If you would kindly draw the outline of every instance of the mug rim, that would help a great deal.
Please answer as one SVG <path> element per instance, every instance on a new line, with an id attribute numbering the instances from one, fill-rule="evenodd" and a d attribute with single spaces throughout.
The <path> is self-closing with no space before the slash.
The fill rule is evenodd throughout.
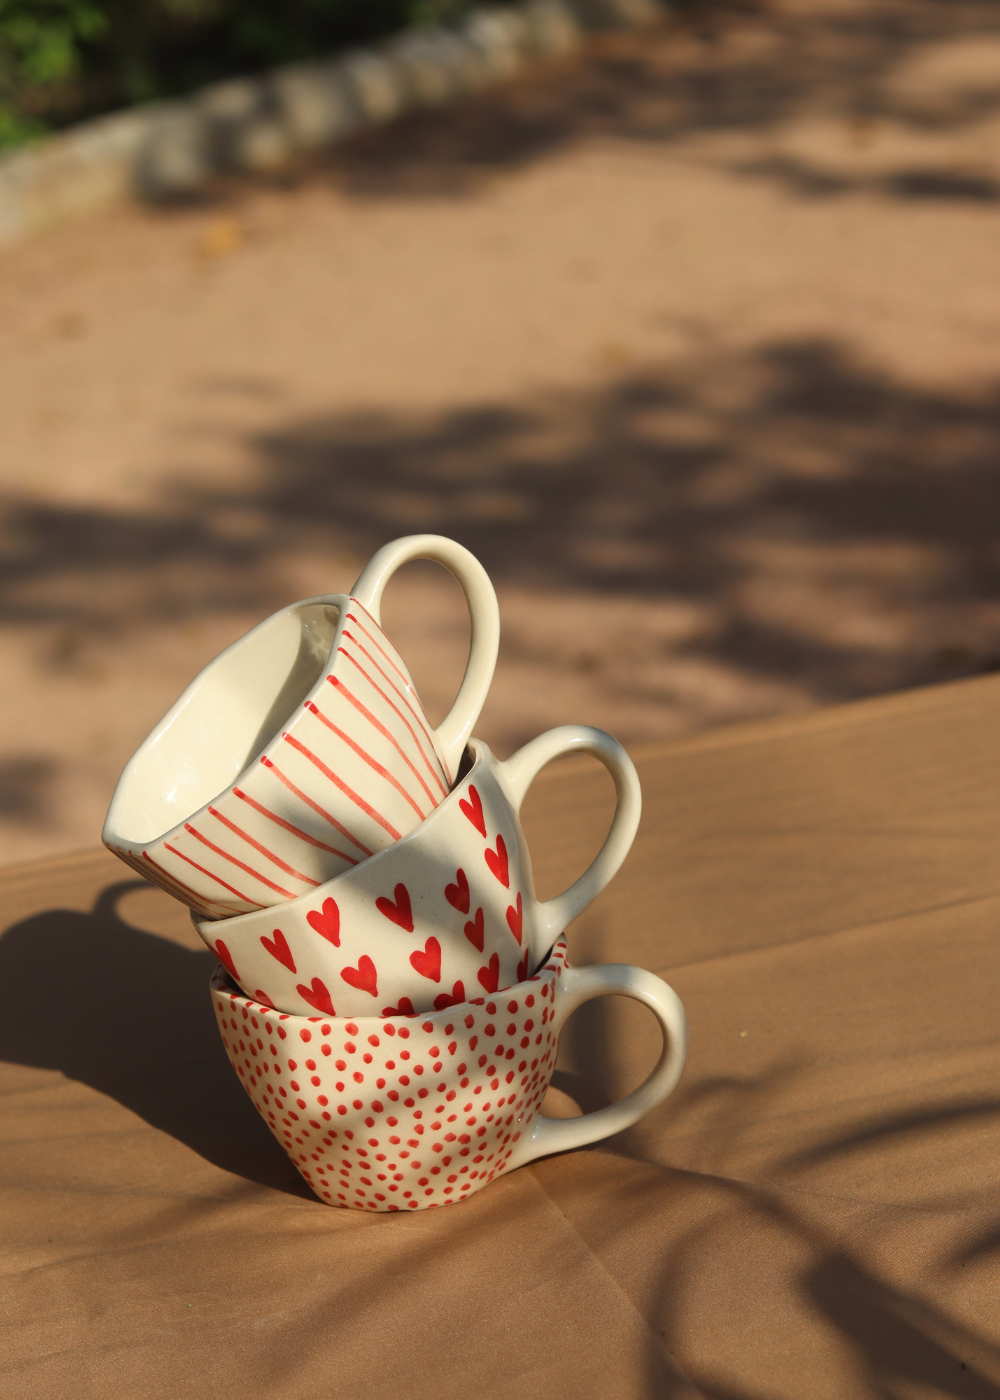
<path id="1" fill-rule="evenodd" d="M 423 820 L 393 843 L 326 881 L 290 900 L 222 918 L 195 917 L 197 911 L 191 909 L 192 921 L 201 934 L 202 926 L 214 928 L 218 926 L 237 927 L 245 921 L 267 916 L 265 921 L 279 918 L 288 911 L 303 907 L 306 902 L 326 897 L 334 897 L 334 887 L 370 866 L 373 862 L 384 858 L 415 840 L 439 815 L 452 810 L 461 786 L 477 771 L 491 763 L 500 764 L 484 740 L 472 737 L 467 742 L 465 753 L 472 752 L 473 760 L 471 765 L 454 784 L 441 801 Z"/>
<path id="2" fill-rule="evenodd" d="M 347 607 L 355 602 L 380 630 L 385 631 L 360 600 L 350 593 L 329 593 L 301 599 L 273 612 L 231 643 L 205 664 L 145 738 L 126 763 L 112 797 L 102 831 L 102 842 L 112 848 L 122 847 L 133 852 L 152 850 L 183 831 L 186 823 L 194 820 L 212 804 L 229 794 L 281 741 L 283 734 L 295 724 L 310 702 L 325 696 L 324 684 L 334 667 L 340 639 L 347 620 Z M 133 767 L 169 728 L 174 716 L 194 701 L 213 670 L 232 652 L 279 619 L 309 607 L 325 606 L 337 608 L 337 624 L 318 679 L 297 704 L 295 709 L 261 748 L 252 753 L 225 785 L 167 829 L 143 842 L 123 834 L 120 827 L 109 828 L 121 796 L 136 778 Z"/>
<path id="3" fill-rule="evenodd" d="M 385 1027 L 387 1022 L 419 1022 L 439 1017 L 446 1021 L 462 1013 L 469 1007 L 482 1007 L 497 998 L 515 994 L 519 988 L 526 987 L 545 978 L 556 978 L 567 964 L 568 957 L 566 935 L 564 931 L 556 939 L 532 975 L 483 997 L 469 998 L 440 1010 L 384 1015 L 326 1015 L 305 1016 L 297 1012 L 287 1013 L 267 1005 L 250 996 L 235 982 L 220 960 L 209 977 L 211 992 L 221 992 L 246 1003 L 249 1013 L 275 1017 L 278 1022 L 293 1022 L 298 1029 L 306 1029 L 318 1024 L 347 1027 L 356 1025 L 359 1029 L 348 1033 L 358 1035 L 362 1023 Z"/>

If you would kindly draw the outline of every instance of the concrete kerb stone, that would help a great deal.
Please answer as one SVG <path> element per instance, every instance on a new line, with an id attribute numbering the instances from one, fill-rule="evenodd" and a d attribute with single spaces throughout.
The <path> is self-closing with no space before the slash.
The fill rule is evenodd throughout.
<path id="1" fill-rule="evenodd" d="M 10 241 L 36 230 L 86 213 L 95 208 L 129 197 L 133 190 L 135 169 L 140 150 L 163 109 L 151 106 L 88 122 L 52 137 L 34 147 L 13 154 L 0 161 L 0 241 Z"/>
<path id="2" fill-rule="evenodd" d="M 8 242 L 132 196 L 155 201 L 192 195 L 222 171 L 277 171 L 297 155 L 326 148 L 360 128 L 381 125 L 409 110 L 433 107 L 508 79 L 535 58 L 567 55 L 581 45 L 586 31 L 633 28 L 653 22 L 663 11 L 661 0 L 531 0 L 522 6 L 472 9 L 455 29 L 435 27 L 407 31 L 375 47 L 350 51 L 325 60 L 287 66 L 260 78 L 235 79 L 209 86 L 186 101 L 153 104 L 85 123 L 0 160 L 0 242 Z"/>
<path id="3" fill-rule="evenodd" d="M 462 27 L 467 40 L 480 57 L 489 84 L 500 82 L 513 76 L 521 67 L 527 57 L 529 29 L 523 15 L 518 9 L 477 9 L 469 14 Z"/>
<path id="4" fill-rule="evenodd" d="M 144 135 L 136 151 L 131 171 L 131 189 L 124 191 L 146 199 L 161 197 L 164 190 L 169 189 L 176 195 L 193 193 L 203 186 L 213 173 L 213 165 L 209 122 L 195 103 L 176 103 L 165 107 L 148 122 Z"/>
<path id="5" fill-rule="evenodd" d="M 430 29 L 406 32 L 388 44 L 385 52 L 402 76 L 409 105 L 416 107 L 437 107 L 455 97 L 482 87 L 486 80 L 486 72 L 479 53 L 464 33 L 437 27 Z"/>
<path id="6" fill-rule="evenodd" d="M 537 0 L 524 8 L 523 12 L 526 24 L 527 38 L 532 52 L 541 57 L 561 57 L 573 53 L 582 43 L 581 24 L 574 9 L 562 0 Z"/>
<path id="7" fill-rule="evenodd" d="M 354 131 L 363 119 L 339 61 L 323 61 L 289 66 L 278 70 L 267 80 L 274 114 L 287 133 L 293 149 L 307 152 L 325 148 Z"/>

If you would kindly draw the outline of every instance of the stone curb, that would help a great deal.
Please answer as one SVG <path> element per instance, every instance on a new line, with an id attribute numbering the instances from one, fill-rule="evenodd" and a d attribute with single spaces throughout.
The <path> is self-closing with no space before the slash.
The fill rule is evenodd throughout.
<path id="1" fill-rule="evenodd" d="M 327 148 L 354 131 L 386 123 L 404 112 L 437 106 L 504 81 L 534 59 L 567 55 L 581 46 L 587 32 L 637 28 L 654 22 L 663 12 L 663 0 L 531 0 L 515 8 L 475 8 L 454 29 L 437 27 L 406 31 L 377 46 L 340 53 L 328 59 L 289 66 L 257 78 L 236 79 L 216 84 L 183 101 L 153 104 L 79 124 L 28 149 L 0 158 L 0 245 L 121 201 L 134 198 L 156 201 L 193 195 L 220 172 L 275 172 L 298 154 Z"/>

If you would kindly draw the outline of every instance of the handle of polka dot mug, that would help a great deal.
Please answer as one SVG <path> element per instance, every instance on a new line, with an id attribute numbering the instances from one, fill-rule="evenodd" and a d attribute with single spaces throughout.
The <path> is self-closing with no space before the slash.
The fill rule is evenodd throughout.
<path id="1" fill-rule="evenodd" d="M 611 773 L 616 787 L 616 808 L 608 834 L 598 854 L 584 873 L 562 894 L 538 905 L 536 916 L 539 948 L 547 948 L 614 877 L 631 847 L 641 816 L 641 789 L 635 767 L 622 745 L 606 732 L 584 725 L 566 725 L 551 730 L 531 741 L 510 758 L 497 766 L 515 811 L 519 811 L 525 794 L 538 773 L 548 762 L 565 753 L 584 752 L 595 756 Z"/>
<path id="2" fill-rule="evenodd" d="M 492 584 L 484 568 L 470 552 L 455 541 L 438 535 L 420 534 L 400 538 L 382 547 L 367 564 L 351 591 L 351 595 L 366 608 L 381 627 L 380 606 L 385 586 L 399 567 L 412 559 L 428 559 L 442 564 L 458 581 L 466 598 L 471 624 L 470 650 L 463 681 L 449 714 L 435 732 L 439 750 L 449 774 L 453 778 L 492 681 L 498 651 L 500 630 L 498 605 Z"/>
<path id="3" fill-rule="evenodd" d="M 645 1004 L 659 1020 L 663 1037 L 662 1051 L 656 1067 L 639 1087 L 617 1103 L 575 1118 L 555 1119 L 538 1115 L 527 1134 L 518 1142 L 509 1164 L 508 1170 L 549 1154 L 575 1149 L 611 1136 L 632 1125 L 663 1101 L 675 1088 L 685 1064 L 689 1038 L 687 1017 L 683 1005 L 671 987 L 653 974 L 634 966 L 616 964 L 581 968 L 566 967 L 556 984 L 555 1019 L 557 1036 L 569 1015 L 586 1001 L 605 995 L 625 995 Z"/>

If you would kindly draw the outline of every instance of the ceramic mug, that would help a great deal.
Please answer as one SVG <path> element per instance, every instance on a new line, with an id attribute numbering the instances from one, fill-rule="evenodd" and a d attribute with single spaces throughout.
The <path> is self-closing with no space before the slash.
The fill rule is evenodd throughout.
<path id="1" fill-rule="evenodd" d="M 688 1043 L 687 1018 L 681 1001 L 667 984 L 647 971 L 625 965 L 571 968 L 562 938 L 540 972 L 493 999 L 480 997 L 427 1016 L 349 1019 L 281 1015 L 238 992 L 220 965 L 211 981 L 213 1004 L 227 1054 L 256 1108 L 319 1200 L 339 1207 L 380 1211 L 412 1210 L 454 1203 L 474 1194 L 498 1176 L 548 1154 L 577 1148 L 610 1136 L 635 1123 L 670 1094 L 683 1071 Z M 664 1045 L 657 1065 L 642 1085 L 617 1104 L 570 1119 L 549 1119 L 539 1111 L 555 1067 L 558 1037 L 568 1015 L 588 999 L 610 994 L 630 996 L 648 1006 L 660 1021 Z"/>
<path id="2" fill-rule="evenodd" d="M 103 842 L 128 864 L 207 918 L 227 917 L 291 900 L 399 840 L 427 817 L 446 796 L 492 680 L 499 640 L 499 617 L 495 594 L 485 570 L 463 546 L 437 535 L 412 535 L 376 552 L 348 595 L 327 595 L 305 600 L 274 614 L 223 652 L 200 673 L 132 757 L 121 776 L 104 826 Z M 380 604 L 385 585 L 399 566 L 415 558 L 434 559 L 449 569 L 463 587 L 472 620 L 471 647 L 464 679 L 450 713 L 437 730 L 431 729 L 405 665 L 380 628 Z"/>
<path id="3" fill-rule="evenodd" d="M 641 794 L 635 768 L 622 746 L 602 731 L 583 726 L 562 726 L 535 739 L 506 761 L 499 763 L 481 740 L 469 742 L 469 767 L 451 793 L 421 825 L 398 843 L 305 896 L 281 906 L 219 922 L 197 921 L 198 932 L 245 992 L 255 1000 L 295 1014 L 372 1015 L 430 1011 L 520 982 L 542 961 L 565 928 L 613 877 L 631 846 L 640 816 Z M 610 770 L 617 788 L 617 805 L 605 843 L 587 870 L 561 896 L 541 903 L 535 897 L 530 861 L 518 814 L 525 794 L 540 769 L 556 756 L 573 751 L 591 752 Z"/>

